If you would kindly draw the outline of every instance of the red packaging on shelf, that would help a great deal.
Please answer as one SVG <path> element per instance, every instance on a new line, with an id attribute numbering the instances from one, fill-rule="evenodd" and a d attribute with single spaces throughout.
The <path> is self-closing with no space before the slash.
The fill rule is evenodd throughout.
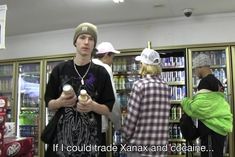
<path id="1" fill-rule="evenodd" d="M 6 117 L 6 113 L 1 113 L 0 111 L 0 130 L 4 130 L 5 126 Z"/>
<path id="2" fill-rule="evenodd" d="M 2 157 L 3 149 L 3 145 L 0 141 L 0 157 Z"/>
<path id="3" fill-rule="evenodd" d="M 13 157 L 11 156 L 18 157 L 33 157 L 32 142 L 32 138 L 29 137 L 25 138 L 5 138 L 4 140 L 2 156 L 1 154 L 0 157 Z"/>
<path id="4" fill-rule="evenodd" d="M 4 129 L 0 129 L 0 145 L 1 143 L 2 141 L 3 143 L 4 135 Z"/>
<path id="5" fill-rule="evenodd" d="M 6 113 L 7 103 L 7 97 L 1 96 L 0 97 L 0 113 Z"/>

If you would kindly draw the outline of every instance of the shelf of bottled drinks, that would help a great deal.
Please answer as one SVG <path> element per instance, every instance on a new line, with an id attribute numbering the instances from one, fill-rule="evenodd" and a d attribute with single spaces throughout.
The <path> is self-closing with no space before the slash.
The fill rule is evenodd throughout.
<path id="1" fill-rule="evenodd" d="M 43 100 L 38 97 L 35 93 L 39 94 L 39 93 L 43 94 L 42 85 L 45 89 L 45 85 L 52 69 L 59 63 L 65 60 L 72 58 L 74 54 L 69 54 L 71 55 L 52 57 L 47 59 L 36 58 L 32 60 L 26 58 L 20 61 L 16 60 L 6 61 L 0 61 L 0 96 L 7 96 L 9 102 L 6 111 L 6 122 L 17 122 L 19 135 L 29 137 L 27 136 L 33 137 L 33 144 L 35 155 L 42 155 L 40 151 L 44 151 L 44 145 L 40 148 L 39 146 L 41 142 L 38 136 L 40 133 L 40 125 L 42 129 L 53 114 L 45 114 L 46 109 Z M 169 146 L 183 146 L 187 144 L 183 138 L 178 124 L 183 111 L 180 106 L 181 99 L 187 96 L 194 96 L 199 80 L 193 73 L 192 68 L 192 59 L 199 53 L 205 53 L 209 55 L 212 61 L 211 68 L 213 73 L 223 84 L 225 88 L 225 93 L 226 97 L 229 102 L 234 98 L 231 93 L 234 89 L 231 79 L 235 77 L 235 71 L 232 67 L 233 62 L 231 61 L 235 59 L 235 47 L 228 48 L 228 46 L 208 46 L 200 48 L 200 47 L 185 49 L 187 48 L 167 49 L 156 50 L 160 53 L 162 60 L 162 73 L 161 77 L 167 82 L 171 89 L 171 96 L 172 94 L 169 122 Z M 131 53 L 125 53 L 124 51 L 119 55 L 114 58 L 114 62 L 112 66 L 115 86 L 117 91 L 117 98 L 121 105 L 122 117 L 121 116 L 122 126 L 125 122 L 125 119 L 127 115 L 127 105 L 129 96 L 133 83 L 142 77 L 138 73 L 140 66 L 139 62 L 135 62 L 135 56 L 140 54 L 140 50 L 136 50 Z M 234 147 L 234 139 L 229 135 L 224 148 L 224 156 L 233 156 L 232 148 Z M 112 137 L 112 144 L 118 144 L 123 141 L 121 132 L 113 132 Z M 20 78 L 22 78 L 21 82 L 28 83 L 30 82 L 34 84 L 26 84 L 26 89 L 31 86 L 32 93 L 25 93 L 23 89 L 20 88 Z M 177 157 L 186 156 L 185 152 L 169 152 L 167 153 L 172 157 Z M 121 152 L 117 155 L 113 154 L 114 157 L 124 157 L 126 152 Z M 194 143 L 195 146 L 200 145 L 200 141 L 198 138 Z M 200 152 L 194 152 L 194 156 L 200 156 Z M 234 110 L 234 108 L 231 103 L 232 110 Z"/>
<path id="2" fill-rule="evenodd" d="M 10 105 L 13 103 L 11 103 L 12 99 L 13 95 L 12 97 L 13 80 L 13 66 L 10 64 L 5 64 L 1 66 L 0 71 L 0 88 L 1 94 L 2 96 L 6 96 L 8 101 L 8 103 L 6 104 L 8 104 L 6 112 L 7 122 L 13 122 L 13 115 L 12 117 L 13 112 L 12 107 L 14 106 Z"/>
<path id="3" fill-rule="evenodd" d="M 215 48 L 198 48 L 190 49 L 189 52 L 190 57 L 194 58 L 196 56 L 201 53 L 203 53 L 209 56 L 211 61 L 211 65 L 210 66 L 211 70 L 214 75 L 222 84 L 224 88 L 225 100 L 226 98 L 230 105 L 231 103 L 231 109 L 233 109 L 232 105 L 231 100 L 228 95 L 230 95 L 231 87 L 231 81 L 230 76 L 231 78 L 230 71 L 231 73 L 230 60 L 230 56 L 228 47 L 219 47 Z M 190 83 L 192 87 L 190 92 L 192 96 L 196 93 L 197 89 L 197 85 L 199 84 L 200 80 L 194 75 L 193 71 L 189 71 L 192 77 L 192 81 Z M 230 155 L 229 155 L 231 151 L 231 144 L 233 140 L 230 139 L 231 135 L 230 135 L 226 138 L 224 146 L 224 156 L 232 156 Z M 193 144 L 195 145 L 199 145 L 200 147 L 200 140 L 199 138 L 195 140 Z M 195 151 L 194 156 L 200 156 L 200 152 L 196 152 Z"/>
<path id="4" fill-rule="evenodd" d="M 187 142 L 183 137 L 179 125 L 179 121 L 182 115 L 182 109 L 180 105 L 181 100 L 186 96 L 189 96 L 186 91 L 190 91 L 185 88 L 190 88 L 192 87 L 187 87 L 186 83 L 188 80 L 186 79 L 188 75 L 187 73 L 191 68 L 187 69 L 188 64 L 186 64 L 186 51 L 181 49 L 182 50 L 177 50 L 157 51 L 160 53 L 161 57 L 162 74 L 161 75 L 162 79 L 167 82 L 171 89 L 171 105 L 169 121 L 169 147 L 177 146 L 180 147 L 186 146 Z M 114 80 L 115 86 L 117 90 L 117 96 L 119 103 L 120 101 L 122 115 L 121 120 L 123 126 L 127 115 L 127 107 L 128 99 L 133 83 L 142 77 L 138 73 L 138 69 L 140 68 L 140 64 L 134 60 L 136 55 L 129 55 L 127 56 L 117 56 L 114 61 L 113 66 Z M 211 65 L 212 72 L 222 83 L 225 88 L 225 95 L 227 91 L 226 67 L 226 54 L 224 49 L 218 49 L 220 50 L 206 51 L 201 53 L 207 53 L 210 57 L 212 62 Z M 122 143 L 122 133 L 116 130 L 113 134 L 113 144 L 119 145 L 118 144 Z M 200 80 L 194 75 L 192 75 L 192 84 L 193 94 L 195 94 L 197 86 Z M 168 156 L 186 156 L 186 152 L 182 151 L 168 151 Z M 228 156 L 228 145 L 226 142 L 224 150 L 224 156 Z M 192 143 L 196 146 L 200 146 L 200 140 L 198 139 Z M 120 155 L 114 154 L 115 157 L 122 157 L 126 155 L 124 151 Z M 200 152 L 193 151 L 194 155 L 198 155 L 198 153 L 200 157 Z M 199 52 L 195 52 L 192 57 L 196 56 Z"/>
<path id="5" fill-rule="evenodd" d="M 173 145 L 178 146 L 187 144 L 183 138 L 179 126 L 179 120 L 182 114 L 182 111 L 180 105 L 180 101 L 186 94 L 185 77 L 186 79 L 185 64 L 185 50 L 177 50 L 175 51 L 173 50 L 165 52 L 165 51 L 159 52 L 161 56 L 161 64 L 163 71 L 160 77 L 166 82 L 167 82 L 171 89 L 171 102 L 172 106 L 170 111 L 169 128 L 169 145 Z M 136 55 L 131 55 L 129 56 L 125 56 L 115 57 L 114 62 L 112 66 L 114 75 L 114 81 L 117 92 L 117 98 L 120 103 L 121 107 L 121 124 L 124 125 L 127 114 L 127 108 L 128 98 L 131 91 L 132 86 L 135 81 L 142 77 L 137 73 L 140 68 L 140 63 L 135 62 Z M 120 131 L 114 131 L 113 136 L 113 144 L 118 145 L 123 142 L 122 135 Z M 119 152 L 119 155 L 117 152 L 112 156 L 118 157 L 122 157 L 126 156 L 125 152 Z M 168 155 L 183 155 L 185 152 L 170 152 L 169 150 Z"/>

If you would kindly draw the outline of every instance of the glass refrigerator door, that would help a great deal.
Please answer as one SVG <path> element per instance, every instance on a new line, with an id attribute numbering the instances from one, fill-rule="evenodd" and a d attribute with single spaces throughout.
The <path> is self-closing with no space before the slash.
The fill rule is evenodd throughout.
<path id="1" fill-rule="evenodd" d="M 232 92 L 230 96 L 229 94 L 229 98 L 232 99 L 233 105 L 232 104 L 233 115 L 235 112 L 235 106 L 234 108 L 235 104 L 235 46 L 232 46 L 231 57 L 232 62 L 233 60 L 232 64 L 232 68 L 233 66 L 232 71 L 233 69 L 232 73 L 233 77 L 232 77 L 233 79 L 233 83 L 232 88 L 233 94 Z M 232 140 L 229 140 L 233 143 L 231 144 L 230 145 L 230 149 L 229 147 L 230 152 L 232 151 L 234 152 L 232 152 L 234 156 L 235 153 L 234 150 L 235 141 L 234 143 L 235 139 L 234 134 L 232 134 L 231 137 Z"/>
<path id="2" fill-rule="evenodd" d="M 71 57 L 64 57 L 66 58 L 49 59 L 45 60 L 43 68 L 43 75 L 44 73 L 43 80 L 43 88 L 44 90 L 42 94 L 44 95 L 46 87 L 46 85 L 49 80 L 50 75 L 54 67 L 60 63 L 65 61 L 69 59 L 71 59 Z M 49 121 L 53 116 L 55 113 L 47 108 L 45 104 L 44 98 L 43 96 L 42 103 L 43 101 L 41 111 L 42 112 L 41 117 L 42 115 L 41 122 L 42 126 L 41 130 L 43 130 L 46 125 L 47 125 Z M 44 153 L 47 148 L 47 144 L 46 144 L 42 142 L 40 146 L 40 155 L 43 156 L 44 156 Z"/>
<path id="3" fill-rule="evenodd" d="M 139 65 L 134 59 L 136 55 L 134 54 L 133 54 L 126 56 L 116 56 L 113 63 L 112 67 L 113 73 L 113 79 L 117 95 L 117 102 L 120 106 L 121 112 L 121 126 L 123 126 L 125 122 L 127 114 L 127 103 L 132 86 L 134 82 L 140 78 L 140 76 L 138 73 Z M 109 135 L 107 144 L 110 145 L 114 145 L 121 148 L 120 144 L 122 143 L 123 139 L 121 132 L 122 131 L 112 129 L 112 125 L 110 123 L 109 131 Z M 117 157 L 126 156 L 126 153 L 121 151 L 117 151 L 112 153 L 108 151 L 108 156 Z"/>
<path id="4" fill-rule="evenodd" d="M 181 147 L 186 146 L 186 140 L 183 138 L 179 124 L 180 119 L 182 115 L 182 109 L 180 103 L 183 98 L 187 95 L 186 90 L 186 69 L 185 54 L 186 49 L 181 49 L 177 50 L 172 50 L 158 51 L 161 57 L 162 70 L 161 77 L 169 86 L 171 90 L 171 105 L 169 121 L 169 136 L 168 143 L 169 147 Z M 174 156 L 185 156 L 186 152 L 181 150 L 175 151 L 168 149 L 168 155 L 169 157 Z"/>
<path id="5" fill-rule="evenodd" d="M 214 76 L 218 78 L 223 85 L 225 90 L 224 89 L 225 97 L 230 104 L 231 104 L 231 100 L 230 100 L 229 96 L 231 93 L 231 74 L 230 59 L 229 48 L 227 47 L 217 47 L 213 48 L 201 48 L 189 49 L 189 78 L 193 78 L 189 80 L 189 87 L 190 85 L 189 91 L 190 89 L 189 95 L 192 97 L 197 91 L 197 87 L 200 80 L 194 73 L 192 69 L 192 62 L 193 58 L 197 56 L 198 54 L 203 53 L 209 55 L 211 60 L 211 64 L 210 67 Z M 233 156 L 230 151 L 232 151 L 229 149 L 232 141 L 230 137 L 232 135 L 229 135 L 225 142 L 224 151 L 224 155 L 227 156 Z M 200 141 L 198 138 L 195 142 L 195 145 L 200 145 Z M 198 151 L 196 154 L 200 154 Z"/>
<path id="6" fill-rule="evenodd" d="M 38 137 L 40 136 L 39 132 L 39 128 L 40 104 L 39 97 L 40 99 L 40 62 L 36 63 L 20 63 L 18 66 L 18 115 L 17 132 L 17 136 L 20 137 L 32 137 L 33 139 L 33 143 L 34 153 L 37 157 L 38 153 L 39 142 Z"/>
<path id="7" fill-rule="evenodd" d="M 63 59 L 61 60 L 51 61 L 47 61 L 46 66 L 46 82 L 50 81 L 49 80 L 50 75 L 54 67 L 60 63 L 66 60 L 67 59 Z M 56 112 L 50 111 L 49 111 L 47 107 L 46 109 L 46 125 L 47 125 L 49 121 L 53 116 L 55 113 Z"/>
<path id="8" fill-rule="evenodd" d="M 186 88 L 185 84 L 186 80 L 185 55 L 185 49 L 176 49 L 172 50 L 158 50 L 161 57 L 162 65 L 162 72 L 161 78 L 166 82 L 167 82 L 171 89 L 171 104 L 172 106 L 170 111 L 169 130 L 169 145 L 176 146 L 182 146 L 186 145 L 186 140 L 182 136 L 179 126 L 179 120 L 182 114 L 180 104 L 181 100 L 186 94 Z M 140 54 L 134 53 L 123 56 L 116 56 L 113 63 L 112 67 L 113 71 L 113 78 L 117 95 L 117 101 L 121 106 L 121 123 L 123 127 L 128 113 L 127 109 L 127 105 L 130 93 L 134 82 L 140 79 L 142 77 L 139 73 L 140 66 L 140 62 L 136 62 L 135 57 Z M 114 138 L 110 144 L 119 146 L 123 139 L 122 135 L 120 131 L 114 131 L 110 133 L 113 135 L 109 139 Z M 177 151 L 179 152 L 169 152 L 168 156 L 185 156 L 185 152 Z M 125 152 L 117 151 L 112 154 L 113 157 L 119 157 L 127 155 Z"/>
<path id="9" fill-rule="evenodd" d="M 14 114 L 15 112 L 15 108 L 13 104 L 14 104 L 14 86 L 13 87 L 14 79 L 14 75 L 13 77 L 14 69 L 14 65 L 12 64 L 3 64 L 1 65 L 0 66 L 0 96 L 6 96 L 8 98 L 6 114 L 7 114 L 7 117 L 6 122 L 14 122 L 16 118 L 15 118 Z"/>

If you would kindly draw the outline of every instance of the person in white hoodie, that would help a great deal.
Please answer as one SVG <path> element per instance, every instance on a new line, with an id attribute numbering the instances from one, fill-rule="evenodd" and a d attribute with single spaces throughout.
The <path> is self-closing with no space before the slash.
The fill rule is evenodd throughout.
<path id="1" fill-rule="evenodd" d="M 120 53 L 120 51 L 115 50 L 113 46 L 110 42 L 102 42 L 96 47 L 97 49 L 97 53 L 96 51 L 95 58 L 91 61 L 93 61 L 93 63 L 103 66 L 107 71 L 109 73 L 112 84 L 113 90 L 115 97 L 115 103 L 112 110 L 111 114 L 108 117 L 102 116 L 102 132 L 105 139 L 105 134 L 108 128 L 108 118 L 110 119 L 114 126 L 115 131 L 116 130 L 119 130 L 121 127 L 121 116 L 120 105 L 117 101 L 116 91 L 113 79 L 113 75 L 111 66 L 113 62 L 114 55 Z"/>

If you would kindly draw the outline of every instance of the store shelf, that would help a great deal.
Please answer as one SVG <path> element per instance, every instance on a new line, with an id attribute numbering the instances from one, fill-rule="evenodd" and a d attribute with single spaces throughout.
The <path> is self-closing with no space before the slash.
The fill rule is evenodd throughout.
<path id="1" fill-rule="evenodd" d="M 226 66 L 224 65 L 210 65 L 210 68 L 214 69 L 217 68 L 226 68 Z"/>
<path id="2" fill-rule="evenodd" d="M 170 69 L 184 69 L 186 67 L 182 66 L 163 66 L 162 68 L 163 70 Z"/>
<path id="3" fill-rule="evenodd" d="M 41 73 L 38 71 L 26 71 L 24 72 L 20 72 L 21 76 L 28 76 L 35 75 L 35 74 L 39 75 Z"/>
<path id="4" fill-rule="evenodd" d="M 171 100 L 170 103 L 173 104 L 180 104 L 181 102 L 181 100 Z"/>
<path id="5" fill-rule="evenodd" d="M 13 77 L 11 73 L 11 75 L 6 74 L 2 74 L 1 73 L 0 78 L 12 78 Z"/>
<path id="6" fill-rule="evenodd" d="M 123 89 L 121 90 L 119 89 L 115 91 L 120 94 L 129 94 L 131 91 L 131 89 Z"/>
<path id="7" fill-rule="evenodd" d="M 18 125 L 21 127 L 38 127 L 38 125 L 32 124 L 33 125 L 28 124 L 30 125 L 25 124 L 23 125 Z"/>
<path id="8" fill-rule="evenodd" d="M 21 111 L 38 111 L 40 109 L 37 107 L 21 107 Z"/>
<path id="9" fill-rule="evenodd" d="M 186 142 L 186 140 L 184 139 L 179 139 L 173 138 L 175 139 L 170 139 L 167 141 L 172 142 Z"/>
<path id="10" fill-rule="evenodd" d="M 5 94 L 11 94 L 12 92 L 10 89 L 8 90 L 2 90 L 0 93 Z"/>
<path id="11" fill-rule="evenodd" d="M 167 82 L 168 85 L 172 86 L 181 85 L 185 85 L 185 81 L 174 81 L 172 82 Z"/>
<path id="12" fill-rule="evenodd" d="M 201 156 L 200 153 L 196 152 L 194 154 L 193 152 L 193 157 L 200 157 Z M 225 157 L 229 157 L 229 154 L 225 153 L 227 154 L 222 155 Z"/>
<path id="13" fill-rule="evenodd" d="M 119 75 L 117 76 L 121 75 L 125 75 L 123 76 L 130 75 L 141 75 L 137 72 L 139 71 L 123 71 L 121 72 L 113 72 L 113 73 L 114 76 Z"/>
<path id="14" fill-rule="evenodd" d="M 179 123 L 181 121 L 179 119 L 173 120 L 171 120 L 170 118 L 169 123 Z"/>

